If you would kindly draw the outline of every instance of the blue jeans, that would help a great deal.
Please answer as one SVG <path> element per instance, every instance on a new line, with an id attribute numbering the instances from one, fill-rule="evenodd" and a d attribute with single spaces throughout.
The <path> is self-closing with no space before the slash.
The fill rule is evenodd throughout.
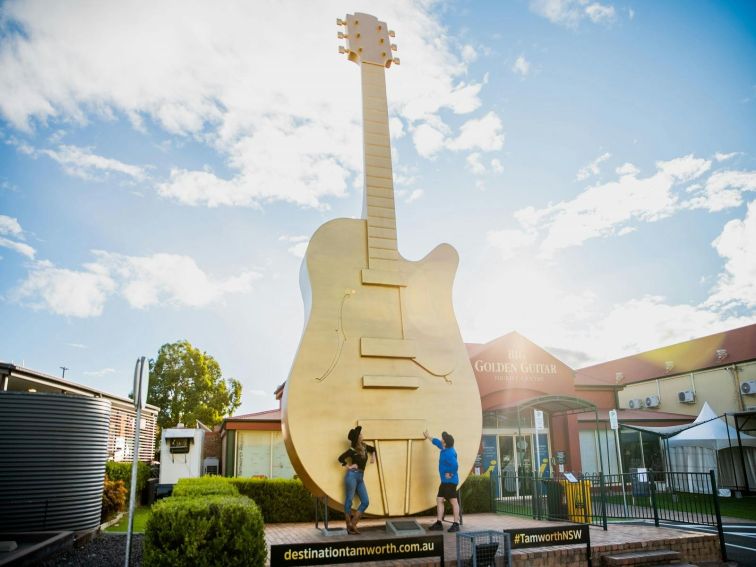
<path id="1" fill-rule="evenodd" d="M 351 514 L 352 501 L 356 492 L 360 500 L 360 505 L 358 510 L 361 514 L 369 506 L 369 499 L 364 479 L 364 471 L 350 469 L 346 472 L 345 481 L 345 488 L 346 492 L 345 505 L 345 514 L 347 517 Z"/>

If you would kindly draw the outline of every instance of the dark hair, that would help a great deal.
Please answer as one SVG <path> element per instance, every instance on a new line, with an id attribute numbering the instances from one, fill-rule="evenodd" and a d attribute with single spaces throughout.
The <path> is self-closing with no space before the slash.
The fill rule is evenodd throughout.
<path id="1" fill-rule="evenodd" d="M 447 448 L 453 447 L 454 445 L 454 440 L 453 436 L 444 431 L 443 433 L 442 431 L 442 438 Z"/>

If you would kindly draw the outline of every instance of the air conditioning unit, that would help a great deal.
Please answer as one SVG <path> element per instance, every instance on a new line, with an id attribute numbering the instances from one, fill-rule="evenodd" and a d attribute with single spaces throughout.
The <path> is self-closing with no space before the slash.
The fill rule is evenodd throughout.
<path id="1" fill-rule="evenodd" d="M 687 390 L 678 392 L 678 399 L 680 403 L 695 403 L 695 392 L 691 390 Z"/>
<path id="2" fill-rule="evenodd" d="M 645 399 L 645 403 L 646 407 L 650 408 L 654 408 L 659 407 L 660 403 L 660 399 L 658 395 L 653 395 L 651 396 L 650 396 Z"/>
<path id="3" fill-rule="evenodd" d="M 751 394 L 756 394 L 756 380 L 749 380 L 740 384 L 740 389 L 741 393 L 746 395 Z"/>
<path id="4" fill-rule="evenodd" d="M 629 400 L 628 405 L 629 409 L 639 409 L 643 408 L 644 401 L 641 399 L 633 399 Z"/>

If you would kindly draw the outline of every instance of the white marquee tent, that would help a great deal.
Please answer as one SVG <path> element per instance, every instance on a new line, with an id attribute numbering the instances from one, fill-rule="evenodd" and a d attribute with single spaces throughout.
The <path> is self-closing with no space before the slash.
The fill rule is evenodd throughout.
<path id="1" fill-rule="evenodd" d="M 737 431 L 722 418 L 717 416 L 710 406 L 705 402 L 698 416 L 692 424 L 678 433 L 667 438 L 671 472 L 700 472 L 707 473 L 711 470 L 717 471 L 718 485 L 722 487 L 745 487 L 745 481 L 743 477 L 744 467 L 748 478 L 748 486 L 756 486 L 756 438 L 741 432 L 740 437 L 744 459 L 740 457 Z"/>

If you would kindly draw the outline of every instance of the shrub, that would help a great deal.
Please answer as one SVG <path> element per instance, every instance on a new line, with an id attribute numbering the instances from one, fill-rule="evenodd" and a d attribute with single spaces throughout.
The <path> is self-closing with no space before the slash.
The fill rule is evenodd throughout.
<path id="1" fill-rule="evenodd" d="M 260 508 L 266 523 L 302 522 L 315 521 L 315 510 L 313 497 L 299 479 L 232 478 L 231 482 L 238 488 L 239 492 L 255 501 Z M 329 511 L 329 519 L 343 519 L 343 512 Z"/>
<path id="2" fill-rule="evenodd" d="M 126 462 L 106 461 L 105 476 L 111 480 L 122 480 L 126 486 L 127 494 L 130 494 L 130 485 L 132 466 L 132 462 Z M 137 471 L 137 494 L 141 494 L 146 485 L 150 475 L 150 466 L 146 463 L 139 461 Z"/>
<path id="3" fill-rule="evenodd" d="M 491 512 L 491 483 L 490 476 L 476 475 L 470 475 L 462 485 L 460 491 L 460 498 L 462 502 L 463 513 L 476 513 Z"/>
<path id="4" fill-rule="evenodd" d="M 264 566 L 267 556 L 262 515 L 256 504 L 245 496 L 233 496 L 211 495 L 211 496 L 178 498 L 172 497 L 161 500 L 154 505 L 145 530 L 143 560 L 144 567 L 209 567 Z"/>
<path id="5" fill-rule="evenodd" d="M 101 521 L 104 522 L 110 519 L 118 512 L 124 508 L 127 493 L 125 485 L 122 480 L 117 480 L 113 481 L 106 478 L 104 481 L 101 515 Z"/>
<path id="6" fill-rule="evenodd" d="M 179 479 L 172 491 L 172 495 L 176 497 L 187 497 L 215 495 L 239 496 L 239 492 L 236 487 L 232 484 L 228 478 L 217 476 L 206 476 L 197 478 L 185 478 Z"/>

